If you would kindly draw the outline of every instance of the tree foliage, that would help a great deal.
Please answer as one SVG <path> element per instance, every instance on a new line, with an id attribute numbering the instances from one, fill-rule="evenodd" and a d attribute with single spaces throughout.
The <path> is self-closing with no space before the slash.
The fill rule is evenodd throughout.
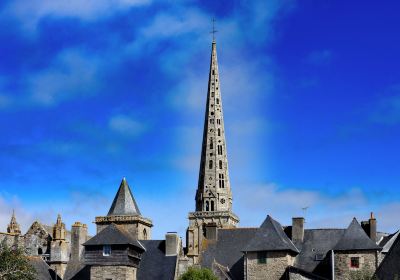
<path id="1" fill-rule="evenodd" d="M 22 280 L 20 279 L 28 280 L 32 280 L 36 279 L 36 272 L 33 266 L 29 262 L 28 258 L 24 254 L 22 250 L 18 248 L 10 248 L 4 244 L 0 244 L 0 280 Z"/>
<path id="2" fill-rule="evenodd" d="M 179 279 L 180 280 L 218 280 L 218 278 L 214 275 L 210 269 L 204 268 L 199 268 L 189 267 L 188 271 L 181 275 Z"/>

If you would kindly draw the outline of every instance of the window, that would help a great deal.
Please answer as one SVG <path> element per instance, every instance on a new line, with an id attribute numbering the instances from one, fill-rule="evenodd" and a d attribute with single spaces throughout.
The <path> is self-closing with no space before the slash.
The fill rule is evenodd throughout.
<path id="1" fill-rule="evenodd" d="M 210 149 L 213 149 L 213 140 L 214 139 L 210 138 Z"/>
<path id="2" fill-rule="evenodd" d="M 214 97 L 214 92 L 211 92 L 211 97 Z"/>
<path id="3" fill-rule="evenodd" d="M 211 160 L 209 160 L 209 169 L 212 169 L 213 167 L 213 161 Z"/>
<path id="4" fill-rule="evenodd" d="M 214 119 L 210 119 L 210 124 L 214 124 Z"/>
<path id="5" fill-rule="evenodd" d="M 38 248 L 38 255 L 42 255 L 43 253 L 43 252 L 42 248 Z"/>
<path id="6" fill-rule="evenodd" d="M 353 268 L 359 268 L 360 264 L 360 262 L 359 257 L 351 257 L 350 260 L 350 267 Z"/>
<path id="7" fill-rule="evenodd" d="M 219 188 L 224 188 L 224 174 L 219 174 Z"/>
<path id="8" fill-rule="evenodd" d="M 222 145 L 218 145 L 218 155 L 222 155 Z"/>
<path id="9" fill-rule="evenodd" d="M 206 201 L 206 209 L 204 210 L 209 211 L 209 201 Z"/>
<path id="10" fill-rule="evenodd" d="M 147 233 L 146 229 L 143 229 L 143 239 L 146 240 L 147 240 Z"/>
<path id="11" fill-rule="evenodd" d="M 103 256 L 110 256 L 111 254 L 111 246 L 109 245 L 104 245 L 103 248 Z"/>
<path id="12" fill-rule="evenodd" d="M 221 136 L 221 131 L 218 127 L 218 136 Z"/>
<path id="13" fill-rule="evenodd" d="M 260 264 L 266 264 L 267 262 L 267 252 L 263 251 L 259 251 L 261 252 L 257 252 L 257 263 Z"/>
<path id="14" fill-rule="evenodd" d="M 220 124 L 220 119 L 217 119 L 217 124 Z"/>
<path id="15" fill-rule="evenodd" d="M 216 99 L 216 104 L 219 104 L 219 98 Z"/>
<path id="16" fill-rule="evenodd" d="M 212 70 L 212 75 L 215 75 L 215 70 Z"/>
<path id="17" fill-rule="evenodd" d="M 222 160 L 219 160 L 219 169 L 222 169 L 223 167 L 223 165 Z"/>
<path id="18" fill-rule="evenodd" d="M 211 201 L 211 211 L 214 211 L 214 201 Z"/>

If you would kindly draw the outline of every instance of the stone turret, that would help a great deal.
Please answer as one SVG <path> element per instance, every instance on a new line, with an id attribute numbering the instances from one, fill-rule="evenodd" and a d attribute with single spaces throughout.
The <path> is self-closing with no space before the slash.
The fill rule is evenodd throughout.
<path id="1" fill-rule="evenodd" d="M 14 235 L 20 235 L 21 233 L 20 227 L 16 220 L 15 214 L 14 209 L 12 215 L 11 220 L 7 228 L 7 233 Z"/>
<path id="2" fill-rule="evenodd" d="M 216 228 L 231 228 L 236 226 L 240 219 L 232 212 L 232 195 L 228 169 L 227 151 L 226 144 L 221 92 L 217 58 L 216 43 L 214 39 L 212 45 L 210 66 L 204 128 L 198 184 L 195 200 L 196 202 L 196 211 L 189 213 L 189 227 L 187 231 L 187 242 L 188 256 L 193 259 L 194 263 L 197 263 L 202 244 L 206 241 L 206 231 L 207 225 L 211 224 L 216 225 Z"/>
<path id="3" fill-rule="evenodd" d="M 69 243 L 66 239 L 66 232 L 65 225 L 62 221 L 60 213 L 58 215 L 56 223 L 53 227 L 53 236 L 50 247 L 50 259 L 49 264 L 52 269 L 62 278 L 63 278 L 69 258 Z"/>
<path id="4" fill-rule="evenodd" d="M 142 240 L 147 240 L 151 239 L 151 228 L 153 225 L 151 220 L 142 216 L 138 206 L 136 202 L 129 186 L 126 179 L 123 178 L 117 193 L 113 201 L 107 216 L 100 216 L 95 218 L 95 222 L 97 227 L 97 233 L 99 233 L 109 225 L 113 223 L 117 225 L 120 225 L 124 228 L 137 239 Z"/>

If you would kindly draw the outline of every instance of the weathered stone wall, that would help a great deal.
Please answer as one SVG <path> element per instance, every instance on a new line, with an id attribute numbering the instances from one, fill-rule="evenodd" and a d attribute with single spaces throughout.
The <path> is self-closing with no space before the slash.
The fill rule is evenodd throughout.
<path id="1" fill-rule="evenodd" d="M 364 273 L 370 275 L 374 273 L 377 267 L 378 260 L 377 259 L 377 251 L 366 251 L 362 252 L 358 251 L 346 251 L 344 252 L 335 252 L 335 276 L 337 280 L 342 280 L 351 279 L 354 274 L 359 273 Z M 350 264 L 351 257 L 359 257 L 359 268 L 352 268 Z"/>
<path id="2" fill-rule="evenodd" d="M 78 261 L 82 259 L 82 258 L 84 247 L 82 244 L 86 242 L 88 239 L 87 231 L 87 227 L 86 224 L 83 224 L 79 222 L 75 222 L 72 226 L 71 235 L 71 261 Z"/>
<path id="3" fill-rule="evenodd" d="M 124 266 L 92 266 L 91 269 L 91 275 L 90 280 L 104 280 L 108 279 L 117 280 L 136 280 L 136 268 L 132 267 Z"/>
<path id="4" fill-rule="evenodd" d="M 291 272 L 289 272 L 289 277 L 287 277 L 291 280 L 311 280 L 314 278 L 310 278 L 297 273 Z"/>
<path id="5" fill-rule="evenodd" d="M 65 272 L 67 267 L 67 263 L 54 263 L 49 265 L 57 274 L 62 280 L 64 277 Z"/>
<path id="6" fill-rule="evenodd" d="M 246 254 L 245 267 L 245 271 L 248 280 L 276 280 L 280 279 L 289 265 L 293 265 L 294 261 L 294 258 L 286 252 L 267 252 L 267 258 L 265 264 L 259 264 L 257 257 L 257 252 L 249 252 Z"/>

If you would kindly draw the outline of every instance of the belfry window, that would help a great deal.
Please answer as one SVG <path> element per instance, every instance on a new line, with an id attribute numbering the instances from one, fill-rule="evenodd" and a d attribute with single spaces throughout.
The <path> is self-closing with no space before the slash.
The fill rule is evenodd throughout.
<path id="1" fill-rule="evenodd" d="M 209 201 L 206 201 L 206 207 L 205 211 L 209 211 Z"/>
<path id="2" fill-rule="evenodd" d="M 211 204 L 211 211 L 214 211 L 214 202 L 212 199 Z"/>
<path id="3" fill-rule="evenodd" d="M 220 119 L 217 119 L 217 124 L 220 124 Z"/>
<path id="4" fill-rule="evenodd" d="M 224 188 L 224 174 L 219 174 L 219 188 Z"/>
<path id="5" fill-rule="evenodd" d="M 221 136 L 221 131 L 218 127 L 218 136 Z"/>
<path id="6" fill-rule="evenodd" d="M 211 160 L 209 160 L 209 169 L 212 169 L 213 167 L 213 161 Z"/>
<path id="7" fill-rule="evenodd" d="M 219 160 L 219 169 L 222 169 L 223 167 L 223 165 L 222 160 Z"/>
<path id="8" fill-rule="evenodd" d="M 146 229 L 143 229 L 143 239 L 146 240 L 147 240 L 147 233 Z"/>
<path id="9" fill-rule="evenodd" d="M 111 245 L 104 245 L 103 248 L 103 256 L 110 256 L 111 254 Z"/>
<path id="10" fill-rule="evenodd" d="M 218 155 L 222 155 L 222 145 L 218 145 Z"/>

